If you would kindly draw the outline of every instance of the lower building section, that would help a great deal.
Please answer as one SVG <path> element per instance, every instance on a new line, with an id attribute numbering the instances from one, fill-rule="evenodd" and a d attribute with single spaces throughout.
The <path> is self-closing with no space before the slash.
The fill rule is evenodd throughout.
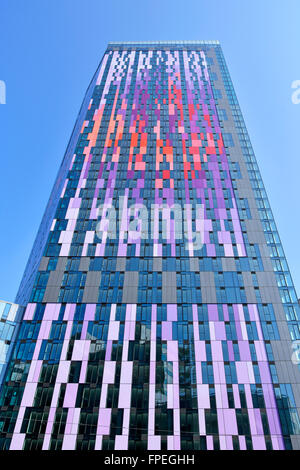
<path id="1" fill-rule="evenodd" d="M 253 304 L 28 304 L 1 395 L 0 408 L 1 449 L 50 449 L 154 450 L 249 449 L 291 449 L 291 435 L 300 433 L 299 421 L 291 385 L 279 383 L 270 340 L 276 341 L 276 331 L 271 332 L 272 321 L 265 322 L 265 306 Z"/>

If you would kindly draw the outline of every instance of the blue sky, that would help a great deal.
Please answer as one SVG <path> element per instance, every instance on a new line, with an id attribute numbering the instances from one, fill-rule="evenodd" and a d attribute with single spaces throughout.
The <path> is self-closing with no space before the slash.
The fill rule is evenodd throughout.
<path id="1" fill-rule="evenodd" d="M 0 299 L 14 300 L 42 216 L 86 89 L 106 47 L 108 41 L 147 40 L 220 39 L 265 184 L 297 291 L 300 295 L 299 201 L 300 173 L 299 140 L 300 106 L 292 103 L 292 82 L 300 79 L 299 49 L 300 45 L 300 0 L 122 0 L 0 0 L 0 79 L 6 82 L 6 105 L 0 105 L 0 145 L 1 167 L 0 202 Z"/>

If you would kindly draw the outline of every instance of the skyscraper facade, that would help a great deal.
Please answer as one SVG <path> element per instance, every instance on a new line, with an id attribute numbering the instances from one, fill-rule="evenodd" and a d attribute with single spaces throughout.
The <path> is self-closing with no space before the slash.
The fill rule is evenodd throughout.
<path id="1" fill-rule="evenodd" d="M 43 218 L 17 297 L 16 302 L 26 307 L 0 396 L 0 441 L 2 449 L 103 450 L 300 449 L 300 374 L 298 362 L 299 305 L 264 187 L 226 64 L 218 41 L 110 43 L 87 91 Z"/>

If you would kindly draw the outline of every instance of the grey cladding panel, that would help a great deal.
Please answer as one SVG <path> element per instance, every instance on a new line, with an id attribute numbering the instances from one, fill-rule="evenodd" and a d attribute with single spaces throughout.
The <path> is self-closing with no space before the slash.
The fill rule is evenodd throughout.
<path id="1" fill-rule="evenodd" d="M 39 271 L 43 271 L 47 270 L 48 263 L 49 261 L 49 257 L 42 257 L 39 268 Z"/>
<path id="2" fill-rule="evenodd" d="M 153 271 L 162 271 L 162 258 L 156 257 L 154 258 L 153 259 Z"/>
<path id="3" fill-rule="evenodd" d="M 175 285 L 171 286 L 165 286 L 163 284 L 162 291 L 162 303 L 166 303 L 168 304 L 177 302 L 177 294 L 176 287 Z"/>
<path id="4" fill-rule="evenodd" d="M 190 270 L 193 272 L 199 272 L 199 259 L 197 258 L 190 258 Z"/>
<path id="5" fill-rule="evenodd" d="M 175 286 L 176 289 L 176 272 L 173 272 L 169 271 L 167 272 L 163 272 L 162 275 L 162 286 L 164 287 L 168 287 Z"/>
<path id="6" fill-rule="evenodd" d="M 88 271 L 90 262 L 90 258 L 88 257 L 81 257 L 79 267 L 79 271 Z"/>
<path id="7" fill-rule="evenodd" d="M 90 271 L 87 273 L 85 285 L 87 287 L 98 287 L 99 289 L 101 278 L 101 272 L 97 271 Z"/>
<path id="8" fill-rule="evenodd" d="M 67 261 L 67 257 L 59 257 L 58 260 L 56 267 L 56 271 L 64 271 L 66 266 Z"/>
<path id="9" fill-rule="evenodd" d="M 222 261 L 222 267 L 223 271 L 236 271 L 236 266 L 235 259 L 233 258 L 224 258 L 223 256 Z"/>
<path id="10" fill-rule="evenodd" d="M 116 271 L 123 272 L 126 270 L 126 258 L 122 257 L 118 257 L 116 263 Z"/>
<path id="11" fill-rule="evenodd" d="M 125 303 L 137 303 L 138 295 L 138 279 L 139 273 L 135 271 L 126 271 L 124 277 L 123 294 L 122 298 L 122 302 Z"/>
<path id="12" fill-rule="evenodd" d="M 200 280 L 201 290 L 202 288 L 202 287 L 206 286 L 215 288 L 215 282 L 214 273 L 212 272 L 206 272 L 202 271 L 204 272 L 200 272 Z"/>

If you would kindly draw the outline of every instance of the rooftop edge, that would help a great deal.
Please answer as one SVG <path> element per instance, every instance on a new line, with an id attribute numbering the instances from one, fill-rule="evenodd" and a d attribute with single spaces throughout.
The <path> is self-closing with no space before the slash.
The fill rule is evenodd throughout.
<path id="1" fill-rule="evenodd" d="M 124 41 L 126 42 L 120 41 L 112 41 L 108 42 L 108 47 L 110 46 L 121 45 L 130 45 L 128 46 L 137 45 L 190 45 L 194 44 L 199 45 L 218 45 L 221 43 L 217 40 L 191 40 L 181 41 L 177 40 L 179 41 Z"/>

